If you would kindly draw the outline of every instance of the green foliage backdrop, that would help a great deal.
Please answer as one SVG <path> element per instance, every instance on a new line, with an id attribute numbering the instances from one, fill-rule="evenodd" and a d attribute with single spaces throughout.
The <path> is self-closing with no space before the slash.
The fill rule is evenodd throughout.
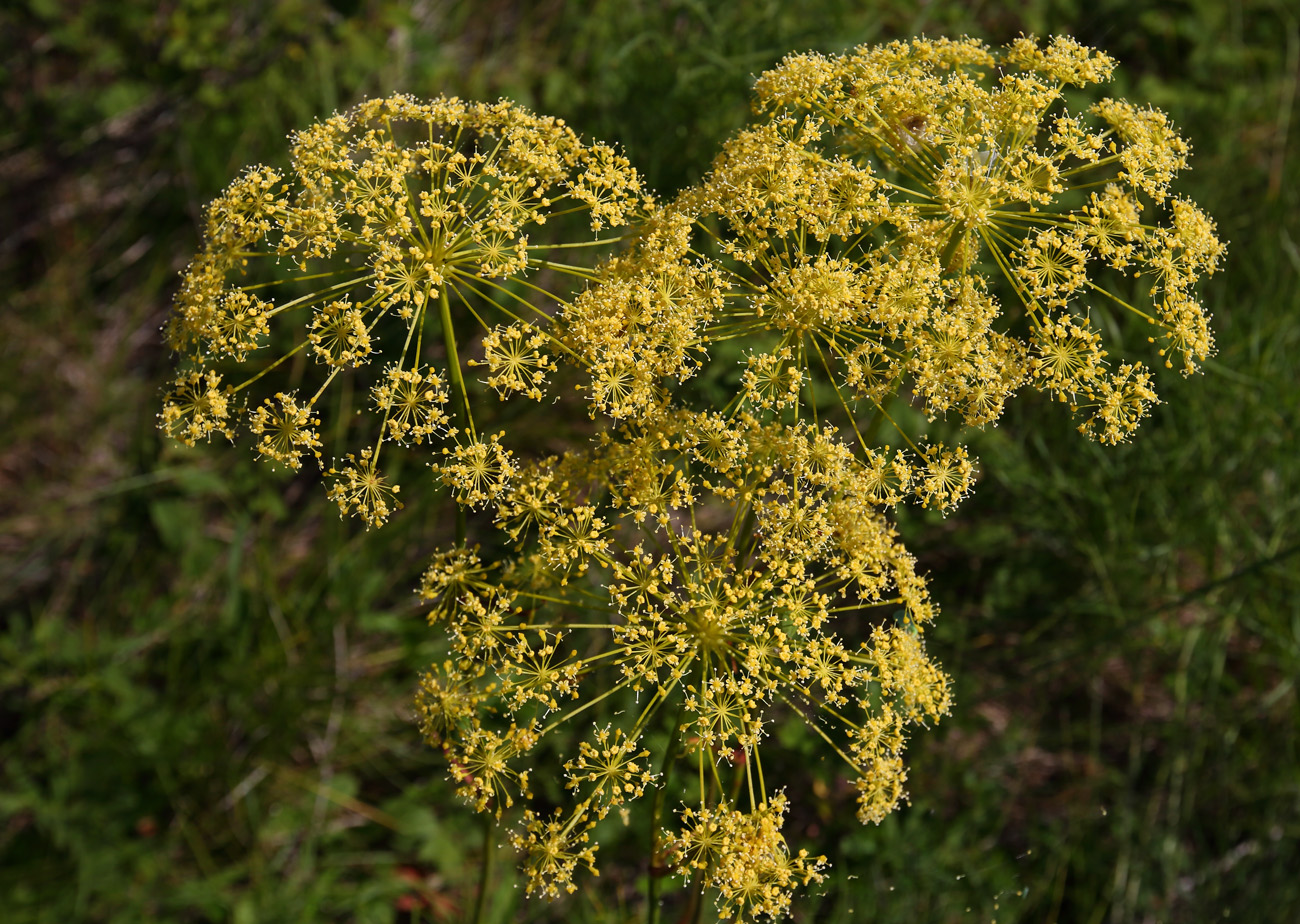
<path id="1" fill-rule="evenodd" d="M 177 0 L 162 4 L 27 0 L 0 10 L 0 215 L 0 421 L 0 915 L 13 921 L 458 921 L 468 918 L 481 861 L 477 823 L 455 804 L 440 761 L 411 726 L 409 698 L 435 647 L 411 593 L 427 555 L 451 529 L 409 514 L 370 534 L 325 507 L 313 474 L 277 478 L 239 452 L 166 446 L 153 430 L 158 391 L 169 363 L 158 332 L 184 261 L 197 249 L 200 208 L 247 162 L 283 160 L 285 132 L 364 96 L 396 91 L 511 97 L 622 147 L 663 193 L 699 177 L 723 137 L 744 121 L 751 77 L 789 53 L 927 34 L 974 34 L 997 44 L 1025 31 L 1067 33 L 1120 59 L 1118 93 L 1163 107 L 1195 145 L 1194 168 L 1181 187 L 1217 219 L 1231 258 L 1206 290 L 1220 351 L 1201 377 L 1162 381 L 1163 404 L 1134 443 L 1108 450 L 1080 442 L 1065 420 L 1024 404 L 974 442 L 988 475 L 959 516 L 944 520 L 915 513 L 901 525 L 946 612 L 929 645 L 956 681 L 954 716 L 913 748 L 912 805 L 869 829 L 847 821 L 852 798 L 828 767 L 791 838 L 818 842 L 834 864 L 831 879 L 795 907 L 799 919 L 825 921 L 1290 921 L 1300 917 L 1300 764 L 1295 677 L 1300 676 L 1299 391 L 1292 358 L 1300 347 L 1300 23 L 1285 1 L 909 3 L 631 1 L 582 3 Z M 630 838 L 623 865 L 608 866 L 593 892 L 553 906 L 521 899 L 504 862 L 491 911 L 496 920 L 638 920 L 643 862 Z M 787 752 L 816 751 L 793 731 Z"/>

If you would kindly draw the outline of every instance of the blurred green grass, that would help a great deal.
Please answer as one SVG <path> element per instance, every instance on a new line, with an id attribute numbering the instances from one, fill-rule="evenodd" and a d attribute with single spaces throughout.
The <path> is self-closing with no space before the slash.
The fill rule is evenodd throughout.
<path id="1" fill-rule="evenodd" d="M 286 131 L 376 92 L 510 96 L 619 144 L 664 193 L 700 176 L 722 137 L 744 121 L 749 79 L 789 51 L 947 32 L 1003 41 L 1022 31 L 1068 32 L 1122 60 L 1117 93 L 1163 106 L 1193 141 L 1197 156 L 1180 189 L 1213 213 L 1231 246 L 1227 269 L 1208 286 L 1220 352 L 1201 377 L 1163 381 L 1164 403 L 1132 444 L 1107 451 L 1081 442 L 1053 407 L 1022 399 L 998 428 L 974 437 L 986 472 L 972 500 L 946 521 L 913 514 L 902 524 L 945 609 L 931 645 L 958 685 L 955 715 L 913 746 L 912 804 L 875 829 L 845 821 L 850 795 L 829 769 L 815 777 L 789 838 L 830 855 L 834 876 L 797 907 L 802 921 L 1109 921 L 1300 920 L 1300 762 L 1298 758 L 1300 421 L 1300 138 L 1296 118 L 1300 25 L 1285 1 L 951 3 L 787 3 L 300 0 L 233 5 L 207 0 L 155 4 L 26 0 L 0 9 L 0 189 L 5 229 L 0 249 L 0 683 L 0 903 L 5 921 L 466 921 L 480 863 L 478 823 L 451 800 L 440 759 L 417 739 L 407 705 L 417 672 L 437 651 L 410 594 L 425 556 L 451 529 L 409 510 L 382 531 L 364 534 L 326 509 L 311 476 L 278 477 L 224 445 L 187 451 L 163 444 L 152 429 L 158 388 L 169 363 L 157 335 L 179 270 L 196 247 L 199 210 L 245 162 L 283 162 Z M 632 833 L 602 850 L 606 865 L 590 894 L 555 906 L 519 899 L 508 861 L 499 863 L 494 920 L 639 920 L 644 863 Z M 785 731 L 791 786 L 802 786 L 815 744 Z"/>

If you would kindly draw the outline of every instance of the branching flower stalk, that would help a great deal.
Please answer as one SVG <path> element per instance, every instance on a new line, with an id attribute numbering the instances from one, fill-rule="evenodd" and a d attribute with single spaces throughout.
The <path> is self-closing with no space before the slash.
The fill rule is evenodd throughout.
<path id="1" fill-rule="evenodd" d="M 1108 79 L 1113 61 L 1068 39 L 1020 39 L 997 52 L 972 39 L 901 42 L 837 56 L 795 55 L 757 80 L 754 122 L 729 140 L 703 182 L 658 206 L 620 155 L 513 105 L 391 99 L 367 103 L 294 136 L 293 176 L 255 167 L 209 207 L 206 247 L 187 272 L 167 336 L 183 362 L 161 416 L 162 428 L 188 444 L 246 421 L 260 455 L 293 468 L 321 452 L 322 394 L 343 373 L 367 383 L 377 424 L 364 445 L 327 469 L 338 508 L 379 526 L 399 505 L 378 461 L 385 444 L 422 449 L 457 513 L 456 542 L 435 555 L 418 589 L 448 652 L 420 681 L 419 722 L 466 803 L 509 826 L 533 895 L 573 892 L 578 870 L 597 871 L 597 823 L 649 796 L 650 857 L 711 893 L 723 918 L 783 917 L 796 887 L 823 879 L 826 859 L 789 846 L 781 829 L 792 804 L 764 766 L 775 724 L 801 721 L 844 765 L 862 822 L 878 822 L 905 799 L 908 736 L 950 711 L 949 682 L 923 644 L 938 610 L 890 518 L 900 502 L 950 512 L 972 488 L 976 468 L 966 449 L 907 431 L 904 405 L 975 428 L 996 422 L 1017 390 L 1035 388 L 1069 405 L 1083 434 L 1109 444 L 1128 438 L 1156 399 L 1152 373 L 1136 359 L 1113 360 L 1101 332 L 1130 315 L 1163 363 L 1190 373 L 1213 351 L 1207 319 L 1193 290 L 1224 253 L 1211 220 L 1170 188 L 1189 151 L 1162 113 L 1106 99 L 1072 112 L 1072 90 Z M 487 396 L 550 402 L 546 414 L 586 434 L 562 452 L 529 443 L 512 418 L 491 425 Z M 537 776 L 562 777 L 565 795 L 534 789 Z M 225 385 L 228 368 L 252 360 L 254 372 Z M 651 920 L 661 871 L 651 868 Z"/>

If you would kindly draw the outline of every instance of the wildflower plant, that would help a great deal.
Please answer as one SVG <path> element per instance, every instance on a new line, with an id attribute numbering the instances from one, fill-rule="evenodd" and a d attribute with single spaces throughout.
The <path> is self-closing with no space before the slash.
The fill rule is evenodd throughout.
<path id="1" fill-rule="evenodd" d="M 1211 220 L 1170 188 L 1189 151 L 1162 113 L 1107 99 L 1071 113 L 1067 89 L 1105 81 L 1114 62 L 1067 39 L 1020 39 L 997 52 L 972 39 L 901 42 L 839 56 L 795 55 L 757 80 L 754 122 L 730 139 L 702 183 L 659 206 L 618 153 L 515 106 L 396 98 L 366 103 L 294 136 L 292 175 L 254 167 L 209 207 L 206 247 L 187 272 L 166 334 L 183 361 L 159 422 L 186 444 L 247 424 L 257 454 L 292 468 L 322 455 L 322 394 L 342 374 L 363 382 L 376 423 L 359 444 L 349 432 L 327 473 L 338 509 L 378 527 L 401 505 L 379 462 L 386 443 L 424 453 L 456 521 L 454 544 L 435 554 L 418 590 L 448 650 L 419 682 L 418 721 L 468 805 L 508 826 L 533 894 L 556 897 L 598 866 L 597 823 L 642 803 L 650 815 L 651 917 L 663 869 L 711 890 L 724 919 L 784 916 L 795 888 L 821 880 L 826 859 L 786 844 L 781 825 L 792 803 L 763 767 L 774 725 L 800 720 L 844 763 L 862 822 L 878 822 L 905 799 L 908 737 L 950 711 L 949 681 L 923 644 L 938 609 L 890 517 L 900 502 L 949 512 L 971 490 L 976 468 L 964 445 L 928 441 L 897 422 L 901 403 L 975 427 L 995 423 L 1015 391 L 1032 386 L 1069 405 L 1085 435 L 1109 444 L 1128 438 L 1155 399 L 1151 374 L 1137 359 L 1111 360 L 1102 335 L 1114 314 L 1135 314 L 1164 363 L 1191 373 L 1213 348 L 1194 286 L 1223 256 Z M 539 402 L 587 436 L 562 452 L 526 442 L 513 425 L 486 427 L 495 401 Z M 274 374 L 291 380 L 258 401 L 245 395 Z M 224 385 L 230 369 L 252 361 L 255 372 Z"/>

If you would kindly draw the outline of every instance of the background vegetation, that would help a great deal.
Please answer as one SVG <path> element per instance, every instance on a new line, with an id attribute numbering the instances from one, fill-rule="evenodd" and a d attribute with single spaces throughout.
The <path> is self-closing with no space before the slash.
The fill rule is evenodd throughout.
<path id="1" fill-rule="evenodd" d="M 944 609 L 931 646 L 956 679 L 956 713 L 913 748 L 912 804 L 875 829 L 851 822 L 850 796 L 830 773 L 816 779 L 789 836 L 831 856 L 834 877 L 797 905 L 800 920 L 1114 922 L 1300 919 L 1300 601 L 1300 390 L 1294 357 L 1300 352 L 1300 21 L 1287 1 L 837 0 L 510 2 L 506 0 L 16 1 L 0 8 L 0 503 L 0 915 L 8 922 L 466 921 L 483 857 L 476 822 L 450 798 L 440 757 L 421 743 L 408 715 L 415 676 L 437 649 L 410 592 L 427 554 L 448 531 L 411 505 L 389 527 L 366 534 L 328 509 L 311 474 L 282 478 L 225 445 L 189 451 L 162 443 L 152 424 L 168 361 L 158 332 L 181 268 L 196 248 L 200 209 L 246 162 L 283 163 L 285 132 L 369 94 L 510 96 L 621 146 L 664 193 L 700 175 L 724 135 L 744 121 L 750 78 L 790 51 L 947 32 L 1004 41 L 1023 31 L 1067 32 L 1120 58 L 1119 93 L 1166 108 L 1196 147 L 1182 190 L 1213 214 L 1231 247 L 1226 271 L 1210 281 L 1220 353 L 1199 378 L 1161 383 L 1165 403 L 1132 444 L 1109 451 L 1081 441 L 1052 407 L 1026 400 L 976 442 L 986 474 L 966 507 L 945 521 L 915 515 L 903 525 Z M 629 848 L 588 893 L 556 906 L 522 900 L 506 859 L 489 909 L 494 920 L 636 921 L 643 913 L 644 851 Z M 788 732 L 789 753 L 814 755 L 817 743 Z"/>

